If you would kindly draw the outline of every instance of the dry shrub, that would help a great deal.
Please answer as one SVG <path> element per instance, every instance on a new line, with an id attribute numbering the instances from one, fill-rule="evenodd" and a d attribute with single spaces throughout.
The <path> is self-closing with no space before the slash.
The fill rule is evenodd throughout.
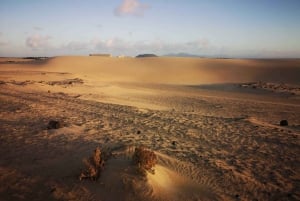
<path id="1" fill-rule="evenodd" d="M 104 163 L 104 162 L 101 151 L 99 147 L 98 146 L 94 152 L 93 156 L 92 156 L 88 159 L 84 159 L 83 161 L 86 167 L 86 169 L 82 171 L 79 177 L 80 180 L 86 179 L 90 179 L 94 181 L 96 181 L 100 176 L 101 170 L 103 169 Z"/>
<path id="2" fill-rule="evenodd" d="M 150 150 L 149 150 L 143 146 L 141 146 L 135 148 L 135 152 L 133 156 L 133 161 L 135 165 L 137 165 L 139 171 L 144 174 L 148 171 L 154 174 L 154 166 L 156 165 L 157 159 L 157 158 L 154 152 Z"/>

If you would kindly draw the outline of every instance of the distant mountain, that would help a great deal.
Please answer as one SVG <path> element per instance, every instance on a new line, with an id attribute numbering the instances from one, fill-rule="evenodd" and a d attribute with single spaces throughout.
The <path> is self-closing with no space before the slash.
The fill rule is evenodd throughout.
<path id="1" fill-rule="evenodd" d="M 135 57 L 137 58 L 150 57 L 157 57 L 157 55 L 153 54 L 140 54 Z"/>
<path id="2" fill-rule="evenodd" d="M 204 56 L 192 54 L 182 52 L 180 53 L 171 53 L 163 56 L 172 57 L 206 57 Z"/>

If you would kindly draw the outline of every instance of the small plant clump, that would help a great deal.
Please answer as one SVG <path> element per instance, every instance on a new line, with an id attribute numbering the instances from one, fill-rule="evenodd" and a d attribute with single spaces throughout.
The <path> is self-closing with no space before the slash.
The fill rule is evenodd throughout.
<path id="1" fill-rule="evenodd" d="M 104 165 L 104 161 L 102 156 L 101 151 L 99 147 L 98 146 L 94 152 L 93 156 L 92 156 L 88 159 L 84 159 L 83 161 L 86 167 L 86 169 L 82 171 L 79 177 L 80 180 L 87 179 L 91 179 L 92 181 L 96 181 L 100 176 L 101 170 L 102 170 Z"/>
<path id="2" fill-rule="evenodd" d="M 155 166 L 157 162 L 157 158 L 154 152 L 150 150 L 149 150 L 143 146 L 139 146 L 141 147 L 136 147 L 135 150 L 133 157 L 133 162 L 136 166 L 137 165 L 139 171 L 144 174 L 148 171 L 154 174 L 155 173 L 154 166 Z"/>

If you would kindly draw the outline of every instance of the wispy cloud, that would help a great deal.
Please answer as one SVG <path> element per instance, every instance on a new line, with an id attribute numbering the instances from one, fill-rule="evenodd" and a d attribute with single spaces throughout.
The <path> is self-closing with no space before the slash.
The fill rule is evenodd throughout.
<path id="1" fill-rule="evenodd" d="M 38 26 L 34 26 L 33 29 L 37 31 L 42 31 L 43 29 L 43 28 Z"/>
<path id="2" fill-rule="evenodd" d="M 62 46 L 62 49 L 73 51 L 73 50 L 78 51 L 76 50 L 81 50 L 88 49 L 89 45 L 88 43 L 84 42 L 74 41 L 72 41 L 68 43 L 67 44 Z"/>
<path id="3" fill-rule="evenodd" d="M 116 8 L 114 12 L 116 16 L 134 15 L 137 16 L 143 16 L 144 12 L 149 8 L 149 5 L 142 3 L 138 0 L 123 0 L 121 4 Z"/>
<path id="4" fill-rule="evenodd" d="M 110 39 L 105 40 L 101 40 L 95 39 L 97 40 L 92 40 L 91 44 L 93 48 L 97 51 L 114 54 L 116 54 L 116 55 L 129 53 L 132 47 L 132 44 L 122 39 L 118 38 L 112 38 Z"/>
<path id="5" fill-rule="evenodd" d="M 6 41 L 4 41 L 2 35 L 3 37 L 3 33 L 1 31 L 0 34 L 0 46 L 6 46 L 10 44 L 10 42 Z"/>
<path id="6" fill-rule="evenodd" d="M 205 38 L 202 38 L 197 40 L 186 42 L 185 45 L 188 49 L 190 47 L 195 48 L 206 48 L 210 46 L 210 42 L 209 40 Z"/>
<path id="7" fill-rule="evenodd" d="M 37 34 L 33 35 L 32 35 L 28 37 L 27 38 L 25 42 L 27 47 L 29 47 L 35 50 L 40 49 L 50 48 L 49 47 L 50 45 L 49 40 L 52 38 L 49 36 L 44 36 Z"/>
<path id="8" fill-rule="evenodd" d="M 9 42 L 0 41 L 0 46 L 5 46 L 9 45 Z"/>
<path id="9" fill-rule="evenodd" d="M 202 39 L 190 41 L 179 43 L 169 43 L 165 41 L 160 40 L 146 41 L 127 41 L 120 38 L 110 38 L 112 39 L 103 40 L 95 39 L 91 41 L 91 46 L 97 51 L 110 53 L 114 54 L 118 54 L 135 55 L 143 53 L 153 53 L 161 55 L 164 54 L 182 52 L 202 54 L 203 53 L 205 54 L 210 52 L 214 48 L 207 39 Z"/>

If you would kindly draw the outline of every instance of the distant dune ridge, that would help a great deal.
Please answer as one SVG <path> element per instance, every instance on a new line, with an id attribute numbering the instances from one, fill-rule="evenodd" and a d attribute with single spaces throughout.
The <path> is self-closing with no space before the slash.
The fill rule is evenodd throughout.
<path id="1" fill-rule="evenodd" d="M 127 60 L 117 61 L 113 58 L 110 60 L 105 61 L 97 58 L 99 64 L 97 67 L 101 72 L 117 74 L 121 73 L 121 76 L 131 77 L 132 80 L 138 79 L 138 81 L 155 82 L 161 83 L 184 84 L 216 83 L 229 82 L 238 82 L 261 81 L 272 82 L 295 83 L 300 83 L 299 74 L 300 76 L 300 60 L 256 60 L 216 59 L 202 59 L 180 58 L 150 58 L 144 61 L 137 61 L 136 59 L 128 58 Z M 67 65 L 71 65 L 77 70 L 79 66 L 84 66 L 83 70 L 91 68 L 97 64 L 92 65 L 85 57 L 80 63 L 81 59 L 69 58 L 65 58 L 54 58 Z M 98 72 L 95 68 L 93 72 Z M 51 67 L 51 61 L 48 66 Z"/>
<path id="2" fill-rule="evenodd" d="M 89 54 L 89 56 L 93 56 L 106 57 L 111 57 L 111 54 L 103 53 L 96 53 L 92 54 Z"/>
<path id="3" fill-rule="evenodd" d="M 40 64 L 41 67 L 50 71 L 77 73 L 82 73 L 97 77 L 97 79 L 125 81 L 151 82 L 169 84 L 194 84 L 227 83 L 254 82 L 260 81 L 267 82 L 278 82 L 296 84 L 300 83 L 299 74 L 300 76 L 300 59 L 218 59 L 196 58 L 190 58 L 146 57 L 141 60 L 133 58 L 125 58 L 121 59 L 105 57 L 66 56 L 56 57 L 50 59 L 45 62 Z M 21 67 L 16 65 L 14 66 L 10 65 L 10 69 Z M 30 64 L 26 68 L 33 68 Z M 26 67 L 22 65 L 22 68 Z"/>

